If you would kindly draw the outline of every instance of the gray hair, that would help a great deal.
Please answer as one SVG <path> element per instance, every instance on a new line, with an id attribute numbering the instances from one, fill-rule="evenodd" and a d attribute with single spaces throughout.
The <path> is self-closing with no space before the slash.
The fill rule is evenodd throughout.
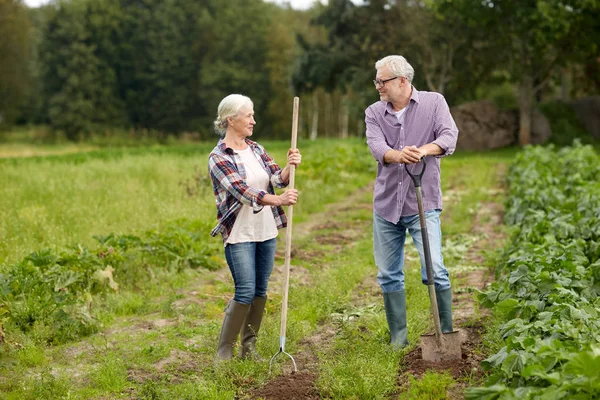
<path id="1" fill-rule="evenodd" d="M 222 137 L 225 135 L 228 125 L 228 118 L 236 116 L 243 107 L 248 106 L 253 109 L 253 102 L 249 97 L 239 94 L 231 94 L 223 98 L 218 107 L 216 120 L 214 122 L 214 128 L 216 133 Z"/>
<path id="2" fill-rule="evenodd" d="M 414 69 L 407 61 L 403 56 L 399 55 L 389 55 L 377 61 L 375 64 L 376 71 L 386 66 L 388 66 L 392 73 L 396 76 L 401 77 L 405 77 L 411 84 L 414 77 Z"/>

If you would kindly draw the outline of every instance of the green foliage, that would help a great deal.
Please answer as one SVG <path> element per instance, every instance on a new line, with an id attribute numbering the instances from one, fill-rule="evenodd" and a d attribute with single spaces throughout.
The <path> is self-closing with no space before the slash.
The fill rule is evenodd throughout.
<path id="1" fill-rule="evenodd" d="M 127 374 L 127 366 L 125 361 L 113 354 L 109 354 L 94 372 L 91 377 L 92 383 L 95 387 L 107 392 L 116 393 L 120 392 L 128 385 Z"/>
<path id="2" fill-rule="evenodd" d="M 111 68 L 109 56 L 113 53 L 101 45 L 111 46 L 110 40 L 118 29 L 118 14 L 110 5 L 109 0 L 105 0 L 98 5 L 88 7 L 89 2 L 68 2 L 61 5 L 48 23 L 40 50 L 43 67 L 43 77 L 48 105 L 48 114 L 51 125 L 56 129 L 62 131 L 72 140 L 78 139 L 80 135 L 89 135 L 92 131 L 102 130 L 107 127 L 122 125 L 122 103 L 117 95 L 117 83 L 115 73 Z"/>
<path id="3" fill-rule="evenodd" d="M 36 326 L 45 325 L 53 329 L 44 340 L 51 342 L 60 342 L 91 333 L 99 327 L 99 321 L 94 315 L 94 295 L 117 291 L 120 283 L 132 288 L 141 280 L 147 279 L 148 269 L 139 269 L 140 264 L 157 268 L 166 268 L 177 271 L 183 268 L 199 268 L 215 269 L 222 266 L 222 261 L 213 256 L 220 250 L 220 245 L 214 241 L 207 244 L 199 239 L 210 227 L 201 222 L 181 220 L 166 226 L 163 232 L 149 231 L 141 236 L 111 234 L 104 237 L 96 237 L 99 243 L 98 247 L 91 249 L 78 245 L 56 254 L 48 248 L 31 254 L 18 263 L 4 268 L 0 278 L 0 308 L 7 324 L 13 324 L 22 331 L 29 332 Z"/>
<path id="4" fill-rule="evenodd" d="M 109 149 L 80 154 L 16 160 L 4 160 L 0 163 L 5 181 L 3 188 L 13 194 L 3 197 L 11 200 L 0 209 L 7 221 L 0 233 L 20 242 L 30 255 L 24 256 L 8 242 L 4 243 L 12 261 L 0 265 L 0 316 L 9 330 L 23 332 L 40 342 L 61 343 L 97 331 L 112 313 L 121 315 L 144 310 L 144 299 L 142 294 L 127 293 L 113 301 L 115 291 L 144 290 L 153 283 L 150 278 L 165 271 L 174 274 L 197 268 L 215 269 L 224 265 L 221 240 L 208 235 L 215 222 L 214 196 L 205 168 L 193 167 L 197 159 L 206 160 L 209 145 L 198 146 Z M 373 162 L 365 144 L 359 141 L 331 141 L 299 143 L 306 160 L 297 171 L 297 183 L 302 199 L 296 209 L 299 220 L 348 194 L 357 187 L 367 183 L 375 174 Z M 276 160 L 282 160 L 289 145 L 286 141 L 264 144 Z M 173 176 L 183 176 L 181 169 L 188 169 L 187 176 L 194 176 L 193 184 L 176 181 Z M 105 228 L 111 224 L 109 233 L 94 234 L 98 226 Z M 65 229 L 75 236 L 75 244 L 61 233 Z M 133 214 L 147 217 L 135 226 Z M 80 187 L 78 182 L 97 182 L 92 186 Z M 109 216 L 105 223 L 93 224 L 104 216 Z M 25 184 L 20 178 L 28 175 L 29 182 Z M 102 304 L 107 310 L 99 309 Z"/>
<path id="5" fill-rule="evenodd" d="M 54 376 L 49 369 L 43 369 L 37 376 L 29 378 L 23 386 L 5 397 L 6 399 L 23 400 L 56 400 L 69 399 L 71 390 L 69 380 L 64 378 Z"/>
<path id="6" fill-rule="evenodd" d="M 411 399 L 418 400 L 422 399 L 435 400 L 444 400 L 448 398 L 447 395 L 448 389 L 452 388 L 455 384 L 454 379 L 446 372 L 441 374 L 428 371 L 427 370 L 419 380 L 415 379 L 413 376 L 409 376 L 410 384 L 410 389 L 405 393 L 399 396 L 399 400 L 406 400 Z"/>
<path id="7" fill-rule="evenodd" d="M 30 84 L 30 71 L 28 67 L 31 58 L 30 47 L 31 22 L 25 6 L 19 0 L 0 0 L 0 129 L 11 125 L 19 115 L 19 108 L 26 97 Z"/>
<path id="8" fill-rule="evenodd" d="M 18 354 L 18 357 L 21 364 L 28 367 L 41 366 L 48 364 L 48 360 L 45 353 L 43 348 L 36 346 L 30 345 L 21 350 Z"/>
<path id="9" fill-rule="evenodd" d="M 590 133 L 585 130 L 571 105 L 567 103 L 559 101 L 552 101 L 540 105 L 540 109 L 549 121 L 551 126 L 552 132 L 549 142 L 559 146 L 567 146 L 572 144 L 574 140 L 579 140 L 580 142 L 589 144 L 595 142 Z"/>
<path id="10" fill-rule="evenodd" d="M 240 93 L 249 95 L 253 100 L 258 120 L 266 108 L 268 97 L 263 94 L 272 93 L 268 77 L 269 72 L 265 63 L 268 49 L 266 44 L 269 22 L 267 11 L 269 6 L 262 2 L 250 2 L 243 0 L 232 0 L 224 7 L 220 5 L 205 11 L 201 15 L 200 25 L 203 30 L 202 34 L 206 41 L 202 43 L 204 52 L 202 54 L 203 65 L 199 73 L 200 79 L 198 90 L 201 103 L 208 107 L 208 113 L 212 118 L 221 99 L 229 93 Z M 268 125 L 257 124 L 257 129 L 268 129 Z M 253 32 L 251 39 L 241 32 Z M 212 41 L 216 36 L 220 39 Z M 244 14 L 244 18 L 239 17 Z"/>
<path id="11" fill-rule="evenodd" d="M 600 288 L 597 283 L 600 271 L 600 188 L 597 183 L 600 178 L 600 159 L 591 146 L 583 146 L 576 142 L 573 147 L 556 150 L 552 147 L 530 147 L 517 157 L 508 174 L 509 192 L 506 221 L 515 227 L 498 272 L 502 278 L 480 297 L 484 305 L 494 308 L 496 316 L 505 322 L 498 329 L 505 343 L 501 350 L 483 362 L 483 367 L 491 371 L 487 388 L 468 389 L 467 398 L 495 399 L 577 398 L 594 398 L 600 396 L 600 386 L 596 377 L 599 352 L 597 346 L 600 327 Z M 583 370 L 584 362 L 589 369 Z"/>
<path id="12" fill-rule="evenodd" d="M 274 5 L 261 2 L 236 1 L 223 4 L 214 1 L 172 0 L 165 1 L 149 0 L 134 1 L 123 0 L 73 1 L 56 6 L 41 33 L 43 39 L 40 48 L 45 105 L 52 128 L 63 132 L 71 139 L 87 138 L 92 134 L 129 128 L 146 131 L 160 138 L 189 131 L 199 132 L 206 138 L 212 134 L 212 120 L 219 101 L 229 93 L 244 93 L 253 98 L 258 116 L 262 115 L 264 123 L 257 126 L 257 130 L 278 138 L 284 116 L 281 111 L 281 101 L 291 96 L 287 78 L 294 54 L 293 25 L 286 26 L 284 34 L 279 17 L 287 18 L 294 11 L 280 9 Z M 277 122 L 276 131 L 271 132 L 273 122 Z M 289 108 L 284 119 L 289 122 Z"/>
<path id="13" fill-rule="evenodd" d="M 104 258 L 124 255 L 126 261 L 115 264 L 115 281 L 121 285 L 116 295 L 107 287 L 93 301 L 102 297 L 103 310 L 94 308 L 95 316 L 106 323 L 102 333 L 70 343 L 46 348 L 45 362 L 28 343 L 22 359 L 30 366 L 0 367 L 0 374 L 11 375 L 8 380 L 0 379 L 1 397 L 13 399 L 53 398 L 118 398 L 123 396 L 144 399 L 225 399 L 252 397 L 252 392 L 277 375 L 286 361 L 274 365 L 273 373 L 269 374 L 268 361 L 236 360 L 215 369 L 213 358 L 225 301 L 232 289 L 226 270 L 214 273 L 173 266 L 171 272 L 163 266 L 151 267 L 156 279 L 148 277 L 132 289 L 123 283 L 131 268 L 146 269 L 147 263 L 141 263 L 130 235 L 117 233 L 124 229 L 110 229 L 116 233 L 98 236 L 99 241 L 83 248 L 106 250 L 108 241 L 129 246 L 125 252 L 119 248 Z M 380 398 L 398 393 L 398 372 L 404 351 L 390 351 L 387 344 L 389 337 L 380 297 L 375 287 L 372 252 L 371 212 L 372 191 L 363 189 L 348 202 L 348 195 L 373 178 L 375 164 L 362 141 L 319 141 L 299 143 L 305 158 L 299 171 L 306 169 L 306 176 L 296 175 L 301 194 L 302 212 L 295 213 L 295 217 L 324 222 L 335 219 L 335 226 L 325 223 L 320 230 L 293 239 L 298 251 L 294 257 L 289 300 L 287 349 L 299 363 L 305 362 L 299 355 L 309 348 L 319 357 L 317 389 L 323 398 Z M 192 164 L 178 164 L 177 168 L 168 167 L 171 155 L 183 160 L 206 159 L 190 149 L 152 149 L 95 151 L 89 158 L 72 155 L 52 158 L 52 165 L 36 159 L 7 162 L 22 169 L 34 164 L 39 169 L 55 169 L 64 164 L 72 169 L 60 171 L 65 180 L 73 180 L 71 172 L 88 169 L 103 159 L 109 167 L 104 173 L 124 166 L 110 162 L 131 160 L 143 162 L 145 150 L 164 159 L 150 159 L 168 170 L 186 169 L 189 176 L 195 172 Z M 481 195 L 497 184 L 492 175 L 508 156 L 486 153 L 456 155 L 444 161 L 445 189 L 460 188 L 466 208 L 475 208 L 483 201 Z M 431 327 L 428 298 L 418 268 L 407 268 L 409 335 L 410 343 L 417 343 L 419 335 Z M 280 288 L 274 275 L 258 347 L 260 354 L 267 359 L 278 351 Z M 264 144 L 277 160 L 282 160 L 289 144 L 285 141 Z M 346 226 L 355 239 L 347 242 L 327 243 L 334 232 Z M 452 223 L 454 232 L 467 233 L 472 231 L 472 221 L 464 216 Z M 117 212 L 111 204 L 83 218 L 89 222 L 97 215 Z M 331 202 L 340 202 L 331 214 L 313 214 Z M 40 369 L 50 364 L 55 383 L 49 376 L 40 381 Z M 206 236 L 197 240 L 215 244 L 222 255 L 220 240 Z M 48 393 L 35 397 L 32 388 L 43 383 Z M 164 230 L 156 229 L 130 229 L 125 232 L 148 232 L 150 237 Z M 308 179 L 326 181 L 315 188 L 303 187 Z M 174 301 L 186 299 L 194 302 L 188 307 L 174 307 Z M 408 262 L 417 263 L 414 247 L 409 245 Z M 171 198 L 161 200 L 156 208 L 173 207 Z M 214 222 L 214 199 L 210 199 L 210 221 Z M 122 179 L 132 171 L 124 167 L 118 176 Z M 452 241 L 462 247 L 461 239 L 450 235 Z M 23 343 L 28 341 L 6 335 L 14 342 Z M 459 258 L 463 250 L 456 249 L 452 258 Z M 140 240 L 146 240 L 145 233 L 135 233 Z M 126 267 L 124 274 L 118 275 L 118 266 Z M 191 198 L 197 202 L 203 195 L 198 193 Z M 39 259 L 50 261 L 52 257 L 39 255 Z M 156 194 L 165 189 L 157 184 Z M 452 199 L 448 210 L 457 205 Z M 179 233 L 181 224 L 172 227 Z M 181 187 L 179 195 L 187 196 Z"/>
<path id="14" fill-rule="evenodd" d="M 514 110 L 518 109 L 518 100 L 515 94 L 515 89 L 514 85 L 508 82 L 501 83 L 495 82 L 491 84 L 479 86 L 477 92 L 477 99 L 486 99 L 490 100 L 498 107 L 502 109 Z"/>
<path id="15" fill-rule="evenodd" d="M 559 79 L 558 69 L 568 65 L 583 71 L 575 84 L 593 95 L 597 90 L 596 64 L 600 9 L 596 1 L 488 1 L 454 0 L 400 1 L 378 0 L 359 3 L 349 0 L 337 0 L 302 11 L 264 1 L 170 0 L 100 0 L 54 1 L 43 7 L 29 9 L 19 0 L 0 0 L 0 16 L 0 47 L 0 125 L 49 123 L 56 137 L 64 135 L 73 140 L 102 136 L 123 137 L 129 129 L 162 140 L 169 136 L 183 136 L 190 132 L 205 139 L 212 135 L 212 122 L 219 100 L 231 92 L 247 93 L 255 102 L 259 123 L 255 130 L 272 138 L 283 138 L 289 130 L 291 96 L 295 93 L 336 92 L 345 96 L 327 105 L 313 106 L 322 111 L 315 125 L 348 120 L 351 132 L 361 121 L 364 107 L 378 98 L 371 84 L 374 62 L 387 54 L 403 53 L 415 67 L 415 87 L 444 93 L 451 105 L 476 99 L 481 91 L 499 91 L 500 101 L 511 100 L 493 74 L 501 74 L 506 81 L 528 89 L 520 104 L 548 81 Z M 301 127 L 314 119 L 317 113 L 301 120 Z"/>
<path id="16" fill-rule="evenodd" d="M 200 45 L 197 41 L 201 32 L 196 23 L 197 16 L 202 15 L 203 8 L 198 2 L 185 0 L 158 1 L 154 0 L 118 1 L 122 6 L 120 16 L 123 21 L 120 32 L 121 38 L 114 67 L 118 75 L 121 100 L 125 102 L 129 123 L 137 128 L 153 129 L 163 132 L 180 132 L 186 129 L 198 128 L 189 125 L 189 117 L 198 113 L 193 109 L 199 106 L 196 94 L 198 90 L 198 54 L 193 53 L 194 47 Z"/>

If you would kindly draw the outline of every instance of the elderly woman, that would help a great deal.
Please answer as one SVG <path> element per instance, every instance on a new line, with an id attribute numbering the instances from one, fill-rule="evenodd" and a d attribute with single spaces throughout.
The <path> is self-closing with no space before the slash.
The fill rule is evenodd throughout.
<path id="1" fill-rule="evenodd" d="M 249 139 L 256 123 L 254 118 L 253 103 L 247 96 L 232 94 L 223 99 L 218 106 L 218 115 L 214 125 L 221 138 L 209 157 L 209 170 L 216 200 L 218 223 L 210 235 L 221 234 L 225 247 L 225 256 L 234 281 L 235 293 L 226 310 L 218 344 L 216 361 L 227 360 L 233 358 L 233 345 L 241 331 L 240 357 L 256 356 L 255 342 L 261 323 L 266 302 L 268 281 L 273 268 L 278 229 L 286 226 L 286 219 L 282 206 L 296 204 L 298 192 L 292 188 L 279 195 L 275 194 L 273 187 L 284 188 L 289 182 L 289 166 L 301 164 L 301 155 L 297 149 L 290 149 L 288 153 L 288 165 L 282 169 L 278 166 L 261 145 Z"/>

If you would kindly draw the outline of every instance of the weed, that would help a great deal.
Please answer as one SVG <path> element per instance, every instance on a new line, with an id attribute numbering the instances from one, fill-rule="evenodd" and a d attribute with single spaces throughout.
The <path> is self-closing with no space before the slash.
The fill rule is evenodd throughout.
<path id="1" fill-rule="evenodd" d="M 444 400 L 448 398 L 447 393 L 448 389 L 452 388 L 456 383 L 448 372 L 438 373 L 427 371 L 417 380 L 413 375 L 409 376 L 409 389 L 406 393 L 402 393 L 398 398 L 402 400 L 419 400 L 423 399 L 430 400 Z"/>
<path id="2" fill-rule="evenodd" d="M 104 391 L 115 393 L 119 392 L 125 388 L 128 384 L 127 377 L 127 368 L 125 362 L 120 357 L 113 353 L 109 353 L 106 357 L 102 359 L 100 364 L 96 370 L 90 376 L 92 382 L 94 386 Z"/>

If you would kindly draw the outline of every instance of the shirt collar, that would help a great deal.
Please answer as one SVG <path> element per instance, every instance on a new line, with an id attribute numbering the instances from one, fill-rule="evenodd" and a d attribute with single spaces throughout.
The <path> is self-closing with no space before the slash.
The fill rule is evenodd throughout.
<path id="1" fill-rule="evenodd" d="M 408 106 L 410 105 L 411 101 L 413 101 L 417 103 L 419 103 L 419 91 L 412 85 L 411 84 L 412 91 Z M 385 110 L 387 113 L 394 114 L 393 107 L 391 102 L 387 102 L 386 105 Z"/>

